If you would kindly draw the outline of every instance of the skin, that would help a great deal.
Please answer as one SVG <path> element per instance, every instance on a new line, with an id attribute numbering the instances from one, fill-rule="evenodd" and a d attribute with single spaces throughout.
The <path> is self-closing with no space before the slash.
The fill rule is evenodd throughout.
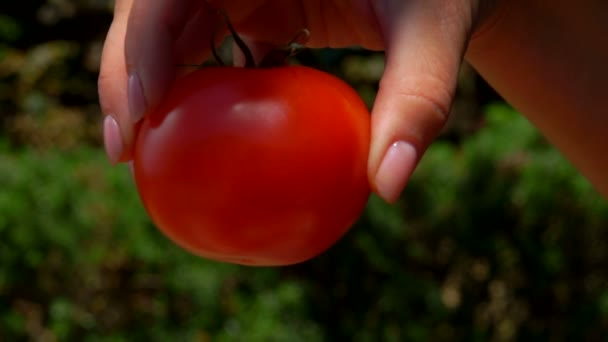
<path id="1" fill-rule="evenodd" d="M 282 45 L 304 26 L 312 32 L 308 47 L 341 47 L 355 45 L 386 52 L 386 66 L 372 112 L 372 136 L 367 175 L 373 190 L 389 203 L 396 200 L 426 149 L 445 124 L 453 101 L 459 68 L 465 58 L 511 104 L 530 120 L 592 183 L 601 194 L 608 198 L 608 154 L 603 150 L 608 144 L 608 103 L 605 99 L 608 93 L 608 44 L 604 44 L 608 31 L 605 18 L 608 13 L 608 1 L 588 0 L 575 4 L 562 0 L 547 2 L 540 0 L 483 1 L 479 0 L 315 0 L 299 1 L 277 0 L 208 1 L 194 0 L 117 0 L 114 21 L 109 31 L 103 53 L 99 84 L 100 102 L 105 115 L 104 134 L 107 152 L 112 163 L 131 160 L 135 127 L 142 117 L 158 104 L 177 75 L 176 64 L 198 63 L 209 57 L 208 44 L 204 44 L 222 21 L 216 9 L 224 9 L 237 29 L 259 57 L 270 45 Z"/>

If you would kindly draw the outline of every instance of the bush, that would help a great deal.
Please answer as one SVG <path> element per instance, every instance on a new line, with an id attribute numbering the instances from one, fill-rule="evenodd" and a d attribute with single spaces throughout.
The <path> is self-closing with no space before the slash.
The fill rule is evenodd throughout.
<path id="1" fill-rule="evenodd" d="M 321 341 L 544 341 L 578 340 L 601 341 L 608 333 L 608 206 L 587 183 L 520 115 L 501 103 L 484 108 L 496 95 L 465 65 L 460 76 L 453 116 L 439 141 L 429 149 L 399 202 L 392 207 L 373 196 L 359 222 L 341 241 L 321 256 L 303 264 L 281 268 L 251 268 L 215 263 L 194 257 L 174 246 L 153 227 L 141 205 L 125 166 L 110 168 L 101 150 L 100 123 L 96 84 L 101 45 L 112 16 L 110 0 L 27 0 L 18 2 L 5 1 L 0 12 L 0 260 L 0 341 Z M 384 66 L 383 54 L 355 49 L 336 50 L 304 50 L 296 57 L 300 63 L 332 72 L 352 84 L 368 104 L 372 104 Z"/>
<path id="2" fill-rule="evenodd" d="M 295 282 L 278 282 L 278 271 L 271 269 L 254 270 L 204 261 L 187 254 L 170 243 L 150 224 L 140 204 L 129 175 L 123 167 L 113 169 L 108 167 L 104 156 L 97 150 L 86 149 L 71 154 L 41 153 L 28 150 L 10 154 L 5 148 L 0 155 L 0 238 L 2 242 L 0 253 L 0 340 L 13 340 L 27 337 L 37 340 L 52 336 L 58 340 L 189 340 L 212 335 L 220 340 L 238 340 L 245 336 L 266 340 L 268 336 L 292 341 L 319 336 L 319 328 L 305 316 L 302 309 L 302 288 Z M 293 334 L 297 327 L 305 328 L 303 333 Z"/>
<path id="3" fill-rule="evenodd" d="M 139 201 L 130 176 L 125 167 L 109 168 L 102 151 L 85 147 L 65 152 L 4 146 L 0 150 L 0 340 L 164 341 L 168 340 L 259 341 L 410 341 L 599 339 L 608 327 L 608 293 L 606 285 L 608 206 L 556 151 L 547 145 L 528 122 L 504 105 L 489 106 L 486 126 L 461 144 L 439 141 L 431 147 L 399 202 L 391 207 L 372 196 L 364 215 L 348 235 L 322 256 L 303 264 L 281 268 L 251 268 L 216 263 L 194 257 L 174 246 L 153 227 Z"/>

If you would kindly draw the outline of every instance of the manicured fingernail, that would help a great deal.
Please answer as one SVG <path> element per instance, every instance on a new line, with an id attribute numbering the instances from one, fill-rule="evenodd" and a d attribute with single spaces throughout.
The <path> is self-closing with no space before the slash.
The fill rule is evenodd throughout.
<path id="1" fill-rule="evenodd" d="M 128 162 L 128 165 L 129 171 L 132 177 L 134 177 L 134 173 L 135 173 L 134 169 L 134 165 L 132 160 Z"/>
<path id="2" fill-rule="evenodd" d="M 103 132 L 105 149 L 109 159 L 112 164 L 118 163 L 122 154 L 123 150 L 123 143 L 122 138 L 119 127 L 117 122 L 111 115 L 107 115 L 104 120 Z"/>
<path id="3" fill-rule="evenodd" d="M 141 81 L 137 73 L 133 73 L 129 76 L 128 83 L 128 93 L 129 109 L 132 120 L 134 123 L 140 120 L 143 116 L 146 110 L 146 101 L 145 99 Z"/>
<path id="4" fill-rule="evenodd" d="M 403 141 L 399 141 L 392 144 L 387 151 L 376 175 L 376 189 L 379 195 L 385 200 L 390 203 L 395 202 L 400 195 L 415 167 L 417 159 L 417 153 L 413 146 Z"/>

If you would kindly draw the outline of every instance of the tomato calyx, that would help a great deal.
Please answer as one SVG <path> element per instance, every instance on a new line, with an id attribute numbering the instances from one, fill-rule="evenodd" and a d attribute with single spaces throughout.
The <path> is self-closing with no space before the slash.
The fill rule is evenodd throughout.
<path id="1" fill-rule="evenodd" d="M 236 31 L 227 14 L 223 11 L 219 9 L 218 13 L 222 16 L 227 27 L 237 46 L 243 54 L 245 59 L 245 63 L 244 67 L 249 68 L 268 68 L 287 65 L 288 59 L 298 53 L 305 48 L 306 43 L 310 37 L 310 31 L 305 28 L 300 29 L 288 43 L 283 46 L 276 47 L 268 52 L 261 60 L 260 63 L 256 64 L 251 50 Z M 222 67 L 227 66 L 218 53 L 215 43 L 215 32 L 211 35 L 210 44 L 210 49 L 215 62 Z M 191 67 L 202 68 L 205 64 L 179 64 L 176 66 L 185 67 Z"/>
<path id="2" fill-rule="evenodd" d="M 220 10 L 219 13 L 224 19 L 226 25 L 237 46 L 244 55 L 246 68 L 267 68 L 286 65 L 289 58 L 295 55 L 303 49 L 310 36 L 310 31 L 305 28 L 298 31 L 295 35 L 286 45 L 274 48 L 267 53 L 257 65 L 251 50 L 239 35 L 234 27 L 225 11 Z M 215 35 L 213 35 L 210 41 L 211 47 L 211 51 L 214 58 L 218 65 L 222 66 L 226 65 L 218 54 L 215 44 Z"/>
<path id="3" fill-rule="evenodd" d="M 272 50 L 264 56 L 259 65 L 259 67 L 271 67 L 285 64 L 286 60 L 300 52 L 304 48 L 306 43 L 310 37 L 310 30 L 304 28 L 299 31 L 296 34 L 284 47 L 279 47 Z"/>

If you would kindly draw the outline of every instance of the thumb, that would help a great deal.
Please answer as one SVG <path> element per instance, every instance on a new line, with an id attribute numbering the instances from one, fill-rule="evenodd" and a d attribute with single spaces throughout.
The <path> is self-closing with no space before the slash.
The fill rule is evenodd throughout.
<path id="1" fill-rule="evenodd" d="M 463 57 L 471 27 L 472 11 L 466 8 L 465 1 L 392 1 L 388 0 L 377 6 L 376 13 L 379 18 L 389 18 L 383 28 L 386 48 L 386 65 L 372 113 L 372 135 L 368 171 L 373 190 L 386 201 L 391 203 L 396 201 L 425 150 L 442 129 L 448 117 L 455 91 L 458 73 Z M 464 4 L 459 8 L 458 3 Z"/>

